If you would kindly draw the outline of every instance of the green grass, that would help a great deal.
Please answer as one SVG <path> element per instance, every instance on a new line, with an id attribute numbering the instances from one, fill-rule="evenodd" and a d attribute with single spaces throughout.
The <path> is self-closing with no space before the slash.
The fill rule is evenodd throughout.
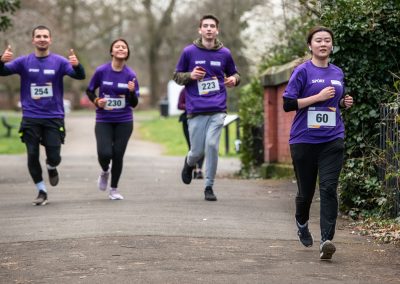
<path id="1" fill-rule="evenodd" d="M 7 130 L 0 122 L 0 154 L 20 154 L 25 152 L 25 144 L 21 142 L 18 132 L 21 119 L 21 114 L 19 113 L 8 111 L 1 111 L 0 116 L 6 116 L 8 122 L 15 127 L 11 131 L 11 137 L 6 137 Z"/>
<path id="2" fill-rule="evenodd" d="M 178 120 L 178 116 L 174 116 L 166 118 L 160 116 L 159 111 L 155 110 L 149 111 L 136 111 L 134 115 L 138 125 L 137 129 L 140 139 L 146 140 L 161 144 L 166 148 L 165 155 L 184 156 L 188 150 L 186 142 L 183 134 L 182 125 Z M 25 152 L 25 146 L 20 140 L 18 133 L 19 126 L 21 119 L 21 113 L 6 111 L 1 111 L 0 116 L 5 115 L 10 123 L 15 126 L 11 132 L 11 137 L 5 137 L 6 130 L 0 122 L 0 154 L 21 154 Z M 236 138 L 236 125 L 234 123 L 229 126 L 229 152 L 226 156 L 225 149 L 225 129 L 223 130 L 220 141 L 220 156 L 237 157 L 234 146 L 234 141 Z M 72 113 L 75 115 L 85 114 L 85 112 L 75 111 Z"/>
<path id="3" fill-rule="evenodd" d="M 140 139 L 146 140 L 161 144 L 166 147 L 166 155 L 171 155 L 182 156 L 186 154 L 188 150 L 182 129 L 182 125 L 178 120 L 178 116 L 164 117 L 160 117 L 159 112 L 155 111 L 139 111 L 135 113 L 135 119 L 139 124 L 138 130 Z M 236 138 L 236 126 L 234 123 L 229 126 L 229 151 L 228 155 L 225 154 L 225 129 L 223 130 L 220 141 L 220 155 L 223 156 L 237 156 L 234 146 L 234 141 Z"/>

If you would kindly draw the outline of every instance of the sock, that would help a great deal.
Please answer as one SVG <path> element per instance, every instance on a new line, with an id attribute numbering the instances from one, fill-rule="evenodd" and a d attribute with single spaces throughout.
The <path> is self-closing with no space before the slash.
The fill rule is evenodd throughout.
<path id="1" fill-rule="evenodd" d="M 44 181 L 42 181 L 40 182 L 35 184 L 37 188 L 38 191 L 43 191 L 47 193 L 47 192 Z"/>
<path id="2" fill-rule="evenodd" d="M 306 222 L 306 223 L 302 225 L 297 221 L 296 222 L 298 227 L 300 228 L 304 228 L 308 226 L 308 222 Z"/>
<path id="3" fill-rule="evenodd" d="M 57 168 L 52 166 L 51 166 L 48 164 L 47 163 L 47 169 L 49 170 L 53 170 Z"/>

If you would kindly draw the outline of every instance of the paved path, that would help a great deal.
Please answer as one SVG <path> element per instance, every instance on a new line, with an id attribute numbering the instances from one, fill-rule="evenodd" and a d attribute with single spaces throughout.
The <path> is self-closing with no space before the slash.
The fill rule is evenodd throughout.
<path id="1" fill-rule="evenodd" d="M 63 150 L 63 161 L 59 169 L 61 177 L 59 186 L 49 189 L 50 203 L 46 206 L 36 207 L 29 204 L 36 193 L 27 174 L 25 155 L 0 156 L 0 283 L 360 283 L 400 283 L 400 249 L 390 245 L 379 246 L 362 237 L 352 235 L 341 220 L 335 240 L 338 250 L 332 262 L 320 262 L 318 256 L 318 246 L 308 249 L 302 247 L 297 240 L 293 221 L 295 185 L 291 181 L 243 180 L 232 178 L 233 173 L 239 169 L 239 161 L 235 159 L 221 159 L 215 189 L 219 202 L 207 202 L 203 200 L 203 183 L 197 179 L 189 186 L 182 184 L 179 177 L 183 158 L 161 156 L 163 149 L 158 145 L 137 140 L 135 134 L 130 142 L 125 159 L 125 165 L 120 184 L 120 188 L 126 199 L 122 201 L 109 201 L 105 193 L 96 190 L 96 181 L 99 170 L 97 163 L 93 127 L 95 118 L 79 115 L 72 115 L 67 118 L 67 140 Z M 318 240 L 318 199 L 313 204 L 311 228 Z"/>

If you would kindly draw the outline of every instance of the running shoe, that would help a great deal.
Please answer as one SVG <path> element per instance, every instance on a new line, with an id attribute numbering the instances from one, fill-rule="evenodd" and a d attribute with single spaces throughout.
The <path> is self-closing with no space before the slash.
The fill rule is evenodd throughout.
<path id="1" fill-rule="evenodd" d="M 187 157 L 185 157 L 184 167 L 183 168 L 181 174 L 181 176 L 183 183 L 188 184 L 190 184 L 192 180 L 192 175 L 194 168 L 194 167 L 189 166 L 187 162 Z"/>
<path id="2" fill-rule="evenodd" d="M 207 186 L 205 189 L 204 193 L 205 195 L 205 200 L 210 201 L 217 201 L 217 197 L 215 195 L 211 186 Z"/>
<path id="3" fill-rule="evenodd" d="M 298 229 L 298 230 L 297 234 L 300 241 L 305 247 L 311 247 L 313 244 L 313 237 L 310 232 L 308 228 L 308 224 L 307 222 L 304 226 L 300 226 L 296 221 Z"/>
<path id="4" fill-rule="evenodd" d="M 103 170 L 99 176 L 98 181 L 98 186 L 99 190 L 104 191 L 107 189 L 108 181 L 110 172 L 109 171 L 105 172 Z"/>
<path id="5" fill-rule="evenodd" d="M 195 179 L 203 179 L 203 174 L 201 170 L 198 170 L 196 173 Z"/>
<path id="6" fill-rule="evenodd" d="M 57 169 L 48 169 L 49 181 L 50 185 L 55 186 L 57 185 L 59 181 L 59 177 Z"/>
<path id="7" fill-rule="evenodd" d="M 336 249 L 335 245 L 329 240 L 326 240 L 320 244 L 320 259 L 323 260 L 328 260 L 332 259 L 333 254 L 335 253 Z"/>
<path id="8" fill-rule="evenodd" d="M 36 197 L 32 203 L 33 205 L 37 206 L 42 205 L 46 205 L 48 201 L 47 197 L 47 193 L 45 191 L 41 190 L 40 190 L 37 197 Z"/>
<path id="9" fill-rule="evenodd" d="M 125 198 L 116 190 L 118 189 L 112 189 L 111 191 L 110 189 L 109 198 L 112 200 L 122 200 Z"/>

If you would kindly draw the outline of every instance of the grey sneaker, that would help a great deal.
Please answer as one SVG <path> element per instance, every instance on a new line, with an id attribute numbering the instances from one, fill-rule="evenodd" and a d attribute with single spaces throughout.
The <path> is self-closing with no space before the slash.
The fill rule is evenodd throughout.
<path id="1" fill-rule="evenodd" d="M 189 166 L 187 162 L 187 157 L 185 157 L 184 165 L 181 174 L 181 176 L 183 183 L 188 184 L 190 184 L 192 180 L 193 173 L 194 167 Z"/>
<path id="2" fill-rule="evenodd" d="M 205 200 L 210 201 L 217 201 L 217 197 L 215 195 L 211 186 L 207 186 L 205 189 L 204 193 L 205 195 Z"/>
<path id="3" fill-rule="evenodd" d="M 47 193 L 44 191 L 40 190 L 37 197 L 33 200 L 32 205 L 38 206 L 42 205 L 46 205 L 48 201 L 47 197 Z"/>
<path id="4" fill-rule="evenodd" d="M 328 260 L 332 259 L 333 254 L 335 253 L 336 249 L 335 245 L 329 240 L 326 240 L 320 244 L 320 259 L 323 260 Z"/>
<path id="5" fill-rule="evenodd" d="M 300 242 L 306 247 L 311 247 L 313 244 L 313 237 L 308 228 L 308 223 L 305 224 L 305 226 L 300 226 L 296 220 L 297 228 L 298 226 L 298 230 L 297 234 Z"/>
<path id="6" fill-rule="evenodd" d="M 105 172 L 102 171 L 100 175 L 99 174 L 98 182 L 98 186 L 99 190 L 104 191 L 107 189 L 109 176 L 110 172 L 109 171 Z"/>

